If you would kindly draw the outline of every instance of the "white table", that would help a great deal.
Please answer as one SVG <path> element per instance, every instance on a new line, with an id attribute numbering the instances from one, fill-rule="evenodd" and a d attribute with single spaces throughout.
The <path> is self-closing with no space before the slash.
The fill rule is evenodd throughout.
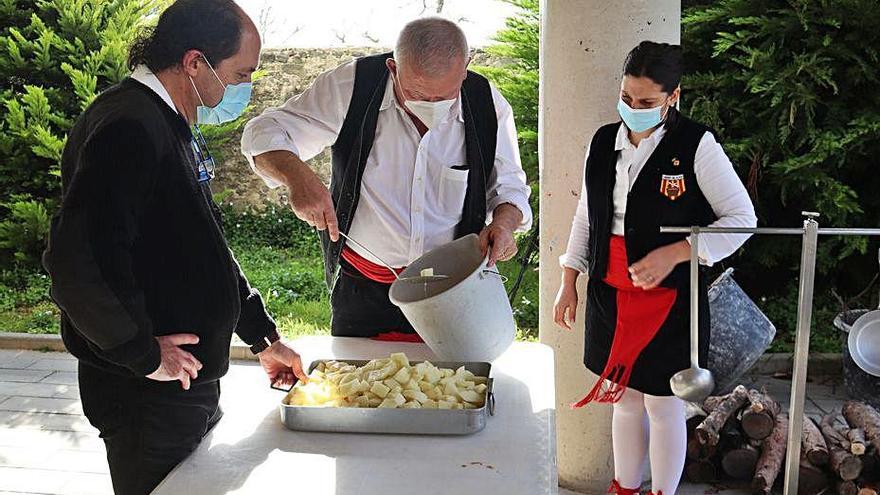
<path id="1" fill-rule="evenodd" d="M 493 363 L 496 415 L 488 418 L 485 430 L 471 436 L 453 437 L 296 432 L 286 429 L 280 420 L 279 405 L 284 393 L 269 389 L 267 379 L 260 366 L 234 366 L 221 383 L 224 417 L 193 454 L 173 470 L 153 493 L 158 495 L 251 494 L 298 493 L 320 495 L 417 493 L 421 495 L 467 495 L 471 494 L 526 495 L 557 494 L 554 371 L 553 351 L 547 346 L 533 343 L 516 343 Z M 389 353 L 402 351 L 415 360 L 435 358 L 424 344 L 390 343 L 351 338 L 307 337 L 292 343 L 302 355 L 306 366 L 315 358 L 364 359 L 387 357 Z"/>

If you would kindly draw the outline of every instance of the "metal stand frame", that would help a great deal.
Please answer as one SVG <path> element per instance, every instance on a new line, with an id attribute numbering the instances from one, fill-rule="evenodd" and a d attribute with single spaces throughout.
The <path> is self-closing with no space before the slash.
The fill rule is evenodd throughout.
<path id="1" fill-rule="evenodd" d="M 736 233 L 767 235 L 802 235 L 802 254 L 800 266 L 798 312 L 789 415 L 789 424 L 783 494 L 788 495 L 796 495 L 798 491 L 800 457 L 806 390 L 807 367 L 809 350 L 818 235 L 845 235 L 880 236 L 880 229 L 849 229 L 837 228 L 819 229 L 817 219 L 820 214 L 812 212 L 802 212 L 805 217 L 803 228 L 723 228 L 701 227 L 661 227 L 661 233 L 690 233 L 692 237 L 691 244 L 691 333 L 698 327 L 698 288 L 695 275 L 698 264 L 698 239 L 701 234 Z"/>

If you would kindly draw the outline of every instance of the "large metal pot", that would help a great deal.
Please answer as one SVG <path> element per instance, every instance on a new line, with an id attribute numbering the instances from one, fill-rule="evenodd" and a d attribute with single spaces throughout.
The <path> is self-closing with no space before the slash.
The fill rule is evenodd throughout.
<path id="1" fill-rule="evenodd" d="M 487 268 L 487 259 L 481 254 L 478 235 L 471 234 L 428 252 L 408 266 L 391 286 L 389 299 L 399 307 L 417 332 L 438 358 L 447 361 L 470 361 L 491 362 L 505 351 L 515 338 L 515 321 L 501 276 L 496 270 Z M 419 279 L 427 269 L 445 277 L 423 282 Z"/>
<path id="2" fill-rule="evenodd" d="M 880 408 L 880 377 L 872 376 L 860 368 L 852 358 L 848 342 L 848 334 L 853 324 L 862 316 L 868 313 L 868 309 L 859 309 L 841 312 L 834 319 L 834 326 L 842 331 L 844 335 L 842 346 L 844 385 L 850 397 L 865 401 L 875 407 Z"/>
<path id="3" fill-rule="evenodd" d="M 738 285 L 732 277 L 732 267 L 723 273 L 709 286 L 708 293 L 711 321 L 711 335 L 708 359 L 708 368 L 713 374 L 716 382 L 715 395 L 730 392 L 739 382 L 741 377 L 752 367 L 771 344 L 776 332 L 775 327 Z"/>

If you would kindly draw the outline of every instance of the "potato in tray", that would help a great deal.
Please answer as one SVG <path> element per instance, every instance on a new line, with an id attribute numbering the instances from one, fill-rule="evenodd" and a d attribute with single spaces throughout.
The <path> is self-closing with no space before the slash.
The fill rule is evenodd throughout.
<path id="1" fill-rule="evenodd" d="M 475 375 L 461 366 L 456 370 L 439 368 L 427 361 L 412 365 L 404 353 L 394 353 L 389 358 L 375 359 L 360 367 L 339 361 L 322 361 L 310 374 L 308 383 L 297 383 L 285 398 L 284 403 L 293 406 L 383 408 L 428 409 L 476 409 L 482 407 L 485 402 L 488 378 Z"/>

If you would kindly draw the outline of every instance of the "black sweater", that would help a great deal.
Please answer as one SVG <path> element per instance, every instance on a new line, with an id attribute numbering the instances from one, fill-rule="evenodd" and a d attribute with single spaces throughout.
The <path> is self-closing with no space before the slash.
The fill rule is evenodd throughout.
<path id="1" fill-rule="evenodd" d="M 155 92 L 131 78 L 101 94 L 77 121 L 69 135 L 62 159 L 63 201 L 59 212 L 53 219 L 44 264 L 52 279 L 51 296 L 62 310 L 61 331 L 67 349 L 80 360 L 122 376 L 145 376 L 158 368 L 161 356 L 155 336 L 191 332 L 201 338 L 197 345 L 183 346 L 203 363 L 197 382 L 217 381 L 228 369 L 229 344 L 233 330 L 248 344 L 253 344 L 275 328 L 257 291 L 251 288 L 224 240 L 219 211 L 207 185 L 197 182 L 191 131 L 185 120 L 165 103 Z"/>

